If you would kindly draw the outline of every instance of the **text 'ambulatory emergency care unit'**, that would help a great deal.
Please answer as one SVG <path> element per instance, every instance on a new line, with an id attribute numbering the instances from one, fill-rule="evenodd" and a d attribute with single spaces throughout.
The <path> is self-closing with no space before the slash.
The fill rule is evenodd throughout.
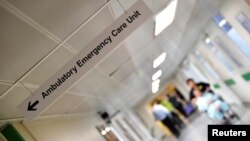
<path id="1" fill-rule="evenodd" d="M 82 76 L 83 76 L 97 64 L 105 57 L 114 49 L 118 47 L 122 42 L 125 39 L 149 18 L 153 13 L 146 5 L 143 1 L 138 1 L 132 6 L 100 34 L 87 46 L 69 61 L 60 69 L 54 74 L 44 83 L 31 95 L 22 102 L 19 106 L 20 110 L 23 112 L 25 119 L 33 119 L 42 113 L 50 104 L 56 100 L 61 96 L 76 83 L 79 81 Z"/>
<path id="2" fill-rule="evenodd" d="M 133 23 L 133 21 L 137 19 L 141 14 L 140 12 L 136 10 L 133 15 L 132 15 L 127 18 L 126 17 L 126 21 L 116 29 L 112 30 L 110 36 L 109 36 L 102 41 L 104 42 L 99 43 L 95 48 L 80 60 L 78 60 L 74 66 L 59 78 L 58 77 L 57 81 L 50 85 L 50 86 L 46 91 L 42 92 L 42 95 L 44 99 L 48 96 L 55 90 L 63 84 L 66 80 L 72 76 L 72 75 L 77 74 L 79 68 L 80 70 L 82 66 L 83 68 L 85 64 L 92 58 L 99 54 L 104 47 L 109 44 L 112 43 L 112 38 L 114 38 L 120 34 L 123 30 L 127 30 L 126 29 L 129 25 L 129 24 Z"/>

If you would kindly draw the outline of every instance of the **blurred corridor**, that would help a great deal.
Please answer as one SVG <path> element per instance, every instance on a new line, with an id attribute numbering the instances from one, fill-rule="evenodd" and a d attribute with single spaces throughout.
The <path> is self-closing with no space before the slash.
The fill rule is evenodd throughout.
<path id="1" fill-rule="evenodd" d="M 208 125 L 239 125 L 250 124 L 250 4 L 250 0 L 69 0 L 0 0 L 0 141 L 178 141 L 207 141 Z"/>

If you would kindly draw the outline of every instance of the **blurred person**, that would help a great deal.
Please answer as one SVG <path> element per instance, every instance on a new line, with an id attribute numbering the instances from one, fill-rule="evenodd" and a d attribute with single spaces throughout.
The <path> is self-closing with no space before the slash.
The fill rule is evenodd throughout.
<path id="1" fill-rule="evenodd" d="M 189 95 L 189 101 L 191 102 L 195 97 L 194 91 L 197 90 L 199 90 L 201 93 L 202 94 L 205 92 L 209 92 L 213 94 L 214 92 L 211 90 L 210 85 L 209 83 L 199 82 L 200 83 L 195 83 L 195 82 L 192 78 L 188 78 L 186 82 L 189 88 L 191 89 Z"/>
<path id="2" fill-rule="evenodd" d="M 193 79 L 189 78 L 188 80 L 187 78 L 187 82 L 186 80 L 188 86 L 190 87 L 188 88 L 191 88 L 189 95 L 190 97 L 189 101 L 190 99 L 190 103 L 194 97 L 195 98 L 194 92 L 195 90 L 199 90 L 201 93 L 202 94 L 207 93 L 207 92 L 211 94 L 216 95 L 216 97 L 222 101 L 224 101 L 224 99 L 219 95 L 215 93 L 214 92 L 211 88 L 209 83 L 202 82 L 196 83 L 195 82 Z"/>
<path id="3" fill-rule="evenodd" d="M 180 133 L 176 127 L 174 125 L 172 119 L 173 118 L 169 110 L 168 110 L 163 106 L 159 103 L 162 103 L 158 100 L 157 100 L 153 102 L 152 112 L 155 119 L 161 121 L 164 125 L 168 127 L 171 132 L 177 137 L 179 137 Z"/>
<path id="4" fill-rule="evenodd" d="M 203 94 L 198 90 L 194 90 L 195 99 L 194 97 L 193 99 L 193 103 L 197 105 L 198 110 L 202 112 L 206 112 L 209 118 L 221 123 L 222 124 L 231 124 L 230 119 L 235 118 L 236 118 L 240 120 L 239 116 L 235 113 L 230 108 L 229 104 L 222 100 L 221 100 L 219 96 L 213 93 L 209 92 L 204 92 Z"/>
<path id="5" fill-rule="evenodd" d="M 178 97 L 182 100 L 186 102 L 188 101 L 186 99 L 183 95 L 174 85 L 170 84 L 169 84 L 167 88 L 167 90 L 169 93 L 174 92 L 175 92 Z"/>
<path id="6" fill-rule="evenodd" d="M 176 93 L 177 92 L 172 92 L 167 94 L 168 99 L 172 104 L 183 116 L 187 118 L 188 116 L 185 110 L 184 105 L 188 104 L 185 102 L 187 101 L 184 101 L 180 98 L 178 96 Z"/>
<path id="7" fill-rule="evenodd" d="M 196 104 L 199 111 L 202 112 L 206 112 L 209 118 L 215 121 L 219 122 L 223 124 L 230 124 L 226 117 L 225 116 L 226 112 L 229 111 L 229 106 L 226 102 L 222 101 L 215 95 L 209 92 L 207 92 L 203 94 L 198 90 L 194 90 L 194 94 L 195 98 L 192 99 L 194 104 Z"/>
<path id="8" fill-rule="evenodd" d="M 166 99 L 161 99 L 160 102 L 161 106 L 162 105 L 169 110 L 169 111 L 173 117 L 174 122 L 178 127 L 180 129 L 184 127 L 185 126 L 184 122 L 180 119 L 179 115 L 175 112 L 175 109 L 171 102 L 167 99 L 165 98 Z"/>

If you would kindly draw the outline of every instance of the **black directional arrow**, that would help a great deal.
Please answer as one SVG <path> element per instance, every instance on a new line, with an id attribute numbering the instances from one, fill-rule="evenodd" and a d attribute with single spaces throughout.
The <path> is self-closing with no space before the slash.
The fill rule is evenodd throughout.
<path id="1" fill-rule="evenodd" d="M 30 111 L 33 111 L 38 110 L 34 107 L 40 102 L 37 100 L 35 102 L 31 104 L 31 100 L 28 105 L 28 109 L 26 110 Z"/>

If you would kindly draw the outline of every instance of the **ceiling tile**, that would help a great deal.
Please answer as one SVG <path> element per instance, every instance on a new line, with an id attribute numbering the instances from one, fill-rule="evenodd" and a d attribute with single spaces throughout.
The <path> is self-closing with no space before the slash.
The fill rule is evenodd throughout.
<path id="1" fill-rule="evenodd" d="M 1 7 L 0 8 L 0 19 L 4 19 L 0 23 L 0 44 L 1 48 L 0 57 L 0 67 L 1 65 L 0 74 L 0 80 L 3 80 L 13 82 L 20 78 L 23 75 L 43 57 L 52 49 L 56 46 L 56 44 L 36 30 L 13 15 Z"/>
<path id="2" fill-rule="evenodd" d="M 156 13 L 156 12 L 160 12 L 158 11 L 160 10 L 166 6 L 170 0 L 143 0 L 152 11 Z"/>
<path id="3" fill-rule="evenodd" d="M 90 71 L 90 72 L 86 74 L 87 75 L 82 78 L 81 79 L 78 83 L 74 86 L 68 91 L 73 92 L 82 93 L 83 95 L 86 94 L 93 94 L 94 91 L 104 83 L 108 80 L 108 76 L 107 76 L 97 69 L 95 68 L 91 70 Z"/>
<path id="4" fill-rule="evenodd" d="M 130 57 L 130 56 L 125 46 L 123 45 L 120 46 L 113 51 L 109 56 L 102 61 L 101 61 L 97 67 L 106 74 L 108 75 L 112 75 L 112 73 L 113 73 L 119 69 L 124 64 L 128 61 L 129 61 Z"/>
<path id="5" fill-rule="evenodd" d="M 101 100 L 95 99 L 87 99 L 83 101 L 82 104 L 78 105 L 80 106 L 78 107 L 73 111 L 71 112 L 74 113 L 96 113 L 96 115 L 98 111 L 103 109 L 104 104 L 103 104 Z"/>
<path id="6" fill-rule="evenodd" d="M 155 0 L 143 0 L 148 7 L 153 11 L 154 11 L 154 7 L 155 8 L 153 4 Z"/>
<path id="7" fill-rule="evenodd" d="M 141 70 L 142 69 L 148 68 L 150 66 L 152 69 L 153 65 L 153 60 L 156 58 L 163 52 L 162 45 L 161 45 L 156 41 L 158 40 L 152 40 L 147 46 L 140 50 L 140 52 L 139 52 L 134 56 L 133 57 L 131 61 L 136 65 L 134 66 L 138 66 L 136 67 Z"/>
<path id="8" fill-rule="evenodd" d="M 117 90 L 119 90 L 119 88 L 121 88 L 114 80 L 110 79 L 107 79 L 109 80 L 105 83 L 95 91 L 96 96 L 99 96 L 103 98 L 103 97 L 108 98 L 106 97 L 112 96 L 116 94 Z"/>
<path id="9" fill-rule="evenodd" d="M 122 6 L 123 7 L 125 8 L 123 9 L 128 9 L 138 0 L 120 0 L 120 2 Z"/>
<path id="10" fill-rule="evenodd" d="M 181 17 L 184 13 L 190 13 L 193 9 L 194 5 L 196 4 L 197 0 L 187 0 L 189 1 L 185 0 L 178 0 L 176 12 L 175 17 L 177 18 Z"/>
<path id="11" fill-rule="evenodd" d="M 128 88 L 122 87 L 118 86 L 120 87 L 115 88 L 116 90 L 115 89 L 113 93 L 109 93 L 109 95 L 102 95 L 106 97 L 103 97 L 103 100 L 106 100 L 110 102 L 107 104 L 111 105 L 110 104 L 114 105 L 116 103 L 120 103 L 118 102 L 123 101 L 124 97 L 125 99 L 128 94 L 130 90 Z"/>
<path id="12" fill-rule="evenodd" d="M 125 94 L 129 92 L 129 89 L 121 85 L 120 85 L 112 80 L 111 78 L 110 80 L 97 90 L 95 93 L 96 96 L 103 100 L 108 101 L 107 103 L 109 104 L 113 104 L 118 101 L 123 99 L 123 96 L 125 96 Z"/>
<path id="13" fill-rule="evenodd" d="M 128 50 L 131 55 L 132 56 L 141 51 L 148 43 L 154 39 L 154 22 L 153 18 L 150 18 L 137 29 L 130 35 L 129 35 L 127 39 L 125 39 L 125 42 L 124 42 Z"/>
<path id="14" fill-rule="evenodd" d="M 67 93 L 63 95 L 60 99 L 50 106 L 50 108 L 43 113 L 43 115 L 47 115 L 60 114 L 67 114 L 72 111 L 70 110 L 73 108 L 78 104 L 84 100 L 84 97 L 73 95 L 67 94 Z"/>
<path id="15" fill-rule="evenodd" d="M 40 87 L 38 85 L 34 85 L 29 83 L 23 83 L 22 81 L 18 83 L 19 86 L 23 86 L 28 92 L 33 94 L 37 89 L 38 88 Z"/>
<path id="16" fill-rule="evenodd" d="M 138 86 L 136 85 L 141 83 L 139 82 L 143 79 L 140 79 L 140 77 L 138 73 L 133 72 L 133 73 L 128 76 L 127 78 L 120 82 L 119 83 L 125 87 L 132 89 L 132 88 Z"/>
<path id="17" fill-rule="evenodd" d="M 111 1 L 110 5 L 111 9 L 113 12 L 116 18 L 116 19 L 122 15 L 125 11 L 126 10 L 130 8 L 136 1 L 137 0 L 122 0 L 116 1 L 118 0 L 115 0 Z"/>
<path id="18" fill-rule="evenodd" d="M 21 112 L 18 108 L 18 105 L 22 102 L 30 95 L 29 91 L 27 91 L 24 87 L 20 86 L 16 86 L 5 96 L 0 100 L 0 119 L 16 118 L 23 117 L 22 113 Z"/>
<path id="19" fill-rule="evenodd" d="M 128 95 L 127 96 L 124 100 L 123 98 L 123 102 L 122 102 L 124 107 L 129 108 L 130 108 L 136 104 L 136 102 L 137 102 L 142 99 L 145 95 L 146 94 L 143 94 L 131 92 L 131 93 L 132 94 Z"/>
<path id="20" fill-rule="evenodd" d="M 115 72 L 112 77 L 119 82 L 125 79 L 133 72 L 137 70 L 137 69 L 133 63 L 132 61 L 129 61 L 126 63 Z"/>
<path id="21" fill-rule="evenodd" d="M 141 84 L 136 87 L 135 88 L 133 91 L 135 93 L 141 95 L 151 94 L 152 93 L 151 89 L 151 85 L 152 81 L 150 82 L 145 82 Z"/>
<path id="22" fill-rule="evenodd" d="M 124 108 L 124 104 L 120 101 L 118 101 L 118 102 L 110 104 L 110 102 L 107 106 L 106 104 L 105 110 L 111 115 L 112 115 L 119 111 L 122 111 L 122 108 Z"/>
<path id="23" fill-rule="evenodd" d="M 63 46 L 62 45 L 59 49 L 52 54 L 43 62 L 28 75 L 22 82 L 34 84 L 36 85 L 40 85 L 50 78 L 50 77 L 64 66 L 75 54 L 73 53 Z"/>
<path id="24" fill-rule="evenodd" d="M 55 35 L 62 39 L 64 39 L 92 15 L 100 8 L 104 5 L 104 0 L 69 0 L 71 1 L 65 0 L 44 0 L 40 1 L 28 0 L 9 0 L 9 2 L 19 9 L 34 20 L 47 29 Z"/>
<path id="25" fill-rule="evenodd" d="M 154 8 L 156 11 L 160 9 L 160 11 L 164 9 L 168 4 L 171 0 L 155 0 L 157 1 L 153 0 L 153 4 Z"/>
<path id="26" fill-rule="evenodd" d="M 175 51 L 177 48 L 179 43 L 174 43 L 170 41 L 165 42 L 163 45 L 162 43 L 162 47 L 161 45 L 162 49 L 160 53 L 159 52 L 157 56 L 154 57 L 158 57 L 162 52 L 166 52 L 166 55 L 167 53 L 166 59 L 168 55 L 172 54 L 174 50 Z M 184 37 L 180 38 L 183 39 L 183 38 Z"/>
<path id="27" fill-rule="evenodd" d="M 174 22 L 178 24 L 178 26 L 183 30 L 181 31 L 185 31 L 187 25 L 190 19 L 190 18 L 193 8 L 189 9 L 189 10 L 182 13 L 181 15 L 177 16 L 176 17 L 174 21 L 176 21 Z"/>
<path id="28" fill-rule="evenodd" d="M 93 40 L 103 31 L 111 24 L 114 20 L 112 16 L 108 7 L 106 7 L 81 29 L 70 39 L 69 38 L 68 44 L 69 44 L 74 48 L 79 51 L 83 49 L 85 47 Z"/>
<path id="29" fill-rule="evenodd" d="M 0 84 L 0 97 L 9 87 L 13 86 L 10 84 Z"/>
<path id="30" fill-rule="evenodd" d="M 109 7 L 110 5 L 111 10 L 113 13 L 115 17 L 115 19 L 116 19 L 121 16 L 124 12 L 124 11 L 117 0 L 114 0 L 110 2 Z"/>
<path id="31" fill-rule="evenodd" d="M 157 38 L 161 38 L 157 40 L 161 40 L 164 41 L 164 40 L 166 41 L 162 43 L 171 42 L 175 44 L 178 44 L 181 39 L 181 38 L 183 34 L 183 32 L 181 28 L 179 27 L 178 26 L 174 21 L 173 23 L 159 34 Z"/>

